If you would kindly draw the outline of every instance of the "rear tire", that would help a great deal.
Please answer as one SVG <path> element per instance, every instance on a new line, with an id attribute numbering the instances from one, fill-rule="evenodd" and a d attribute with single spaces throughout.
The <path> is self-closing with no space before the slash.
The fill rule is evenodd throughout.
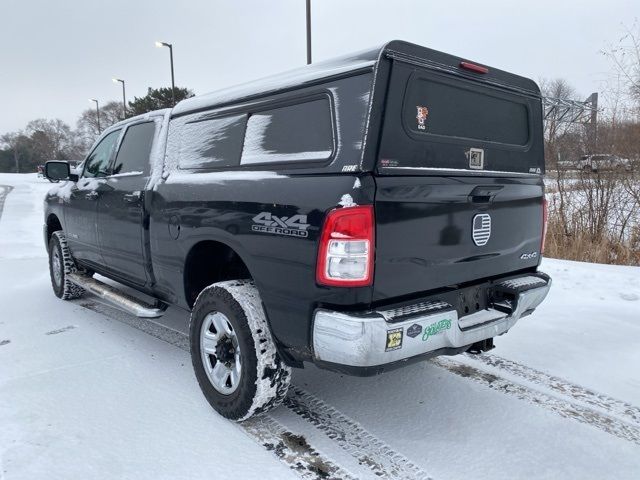
<path id="1" fill-rule="evenodd" d="M 235 280 L 216 283 L 204 289 L 197 298 L 191 314 L 190 329 L 190 348 L 193 368 L 203 394 L 212 407 L 224 417 L 238 421 L 262 414 L 278 406 L 286 395 L 291 379 L 291 370 L 280 358 L 269 328 L 258 291 L 253 282 L 245 280 Z"/>
<path id="2" fill-rule="evenodd" d="M 79 298 L 84 294 L 85 290 L 73 283 L 68 279 L 68 275 L 78 271 L 74 260 L 68 247 L 64 233 L 60 231 L 53 232 L 49 241 L 49 267 L 52 287 L 55 295 L 64 300 Z"/>

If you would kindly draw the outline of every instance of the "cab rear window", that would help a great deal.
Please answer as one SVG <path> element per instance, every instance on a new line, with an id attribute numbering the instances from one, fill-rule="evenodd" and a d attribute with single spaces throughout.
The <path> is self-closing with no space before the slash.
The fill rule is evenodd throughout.
<path id="1" fill-rule="evenodd" d="M 439 139 L 443 141 L 461 139 L 484 143 L 490 143 L 524 147 L 529 141 L 530 129 L 527 105 L 517 96 L 485 87 L 450 80 L 445 83 L 434 78 L 422 77 L 413 77 L 409 82 L 403 108 L 404 126 L 425 140 Z"/>
<path id="2" fill-rule="evenodd" d="M 214 118 L 186 123 L 181 130 L 180 141 L 179 164 L 180 168 L 204 169 L 234 166 L 238 164 L 241 151 L 246 122 L 246 114 Z"/>

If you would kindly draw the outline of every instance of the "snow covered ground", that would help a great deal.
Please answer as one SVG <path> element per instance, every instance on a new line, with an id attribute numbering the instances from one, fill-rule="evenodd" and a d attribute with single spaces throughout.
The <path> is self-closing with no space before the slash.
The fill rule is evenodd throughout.
<path id="1" fill-rule="evenodd" d="M 51 291 L 42 236 L 42 196 L 52 185 L 34 175 L 0 175 L 0 285 L 0 479 L 227 478 L 255 479 L 317 478 L 550 479 L 640 479 L 640 268 L 596 265 L 545 259 L 542 267 L 555 281 L 546 303 L 497 341 L 493 353 L 477 358 L 458 356 L 420 363 L 373 378 L 355 378 L 309 368 L 294 372 L 293 388 L 284 405 L 267 417 L 238 425 L 223 419 L 211 410 L 198 389 L 185 348 L 186 317 L 178 311 L 171 311 L 159 325 L 141 321 L 88 297 L 72 302 L 59 301 Z"/>

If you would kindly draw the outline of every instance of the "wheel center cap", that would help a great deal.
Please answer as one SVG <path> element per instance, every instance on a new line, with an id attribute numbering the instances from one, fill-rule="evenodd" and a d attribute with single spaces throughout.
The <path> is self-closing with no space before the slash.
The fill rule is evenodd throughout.
<path id="1" fill-rule="evenodd" d="M 219 340 L 215 348 L 216 356 L 218 360 L 224 363 L 229 363 L 233 361 L 235 357 L 235 350 L 231 340 L 227 335 Z"/>

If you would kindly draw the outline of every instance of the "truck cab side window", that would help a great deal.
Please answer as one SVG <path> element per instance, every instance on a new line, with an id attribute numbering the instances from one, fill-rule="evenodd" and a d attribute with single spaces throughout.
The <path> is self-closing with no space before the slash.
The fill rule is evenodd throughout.
<path id="1" fill-rule="evenodd" d="M 248 119 L 241 159 L 241 165 L 278 163 L 283 162 L 301 162 L 324 161 L 330 159 L 334 149 L 333 130 L 331 114 L 331 106 L 327 97 L 292 105 L 252 113 Z"/>
<path id="2" fill-rule="evenodd" d="M 82 176 L 88 178 L 99 177 L 103 177 L 109 174 L 108 169 L 116 144 L 120 134 L 120 130 L 117 130 L 104 137 L 87 158 L 85 162 L 85 167 Z"/>
<path id="3" fill-rule="evenodd" d="M 112 174 L 123 174 L 123 173 L 148 175 L 150 171 L 150 154 L 153 142 L 155 131 L 155 122 L 147 122 L 140 124 L 132 125 L 127 129 L 119 151 L 117 155 Z"/>

